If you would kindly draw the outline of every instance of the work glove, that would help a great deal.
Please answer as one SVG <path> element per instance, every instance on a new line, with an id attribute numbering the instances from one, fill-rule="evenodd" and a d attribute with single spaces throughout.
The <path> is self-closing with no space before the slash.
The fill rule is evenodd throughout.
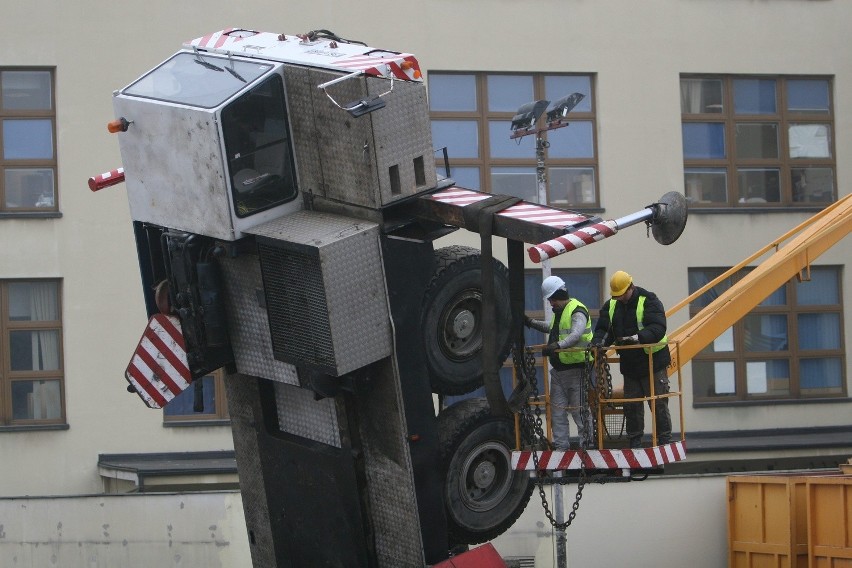
<path id="1" fill-rule="evenodd" d="M 638 334 L 630 336 L 619 338 L 619 344 L 624 345 L 638 344 L 639 343 Z"/>
<path id="2" fill-rule="evenodd" d="M 554 342 L 546 345 L 542 349 L 542 356 L 548 356 L 554 354 L 559 347 L 558 343 Z"/>
<path id="3" fill-rule="evenodd" d="M 530 328 L 532 327 L 532 318 L 528 316 L 525 315 L 524 319 L 524 323 L 525 327 Z"/>

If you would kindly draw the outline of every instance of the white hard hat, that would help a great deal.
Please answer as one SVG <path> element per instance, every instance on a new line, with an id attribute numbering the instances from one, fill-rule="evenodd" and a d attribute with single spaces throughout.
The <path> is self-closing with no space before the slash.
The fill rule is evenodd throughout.
<path id="1" fill-rule="evenodd" d="M 542 294 L 545 299 L 550 298 L 557 290 L 561 289 L 565 289 L 566 286 L 564 281 L 560 278 L 556 276 L 548 276 L 542 283 Z"/>

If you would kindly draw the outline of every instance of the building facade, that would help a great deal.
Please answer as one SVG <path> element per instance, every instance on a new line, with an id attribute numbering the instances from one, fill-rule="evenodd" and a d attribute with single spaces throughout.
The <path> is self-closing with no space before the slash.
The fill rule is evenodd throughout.
<path id="1" fill-rule="evenodd" d="M 635 227 L 595 245 L 554 259 L 552 269 L 596 315 L 614 271 L 625 270 L 669 306 L 847 193 L 851 177 L 852 62 L 844 53 L 852 6 L 839 0 L 798 0 L 706 2 L 683 0 L 503 3 L 478 0 L 453 5 L 376 2 L 367 9 L 323 1 L 296 9 L 273 3 L 181 5 L 156 1 L 131 5 L 94 1 L 85 8 L 46 1 L 3 7 L 7 30 L 0 42 L 0 402 L 0 496 L 88 494 L 139 487 L 139 475 L 119 475 L 118 456 L 229 452 L 233 444 L 218 376 L 205 379 L 204 409 L 196 414 L 189 398 L 165 412 L 147 410 L 125 387 L 123 372 L 146 321 L 126 196 L 121 185 L 92 194 L 86 186 L 87 177 L 121 166 L 117 141 L 104 128 L 114 117 L 109 95 L 176 51 L 183 41 L 230 25 L 296 34 L 320 27 L 369 44 L 416 54 L 427 75 L 435 150 L 446 147 L 451 176 L 461 185 L 613 218 L 640 210 L 670 190 L 684 192 L 691 208 L 687 230 L 677 242 L 664 248 Z M 700 354 L 684 369 L 684 420 L 688 438 L 719 437 L 707 459 L 744 458 L 736 438 L 754 438 L 747 455 L 754 458 L 847 457 L 852 449 L 850 370 L 852 276 L 846 268 L 852 245 L 847 239 L 813 262 L 808 282 L 786 284 Z M 555 100 L 575 91 L 584 94 L 569 127 L 546 134 L 546 195 L 540 196 L 534 139 L 509 140 L 511 118 L 522 104 L 539 99 Z M 540 266 L 528 264 L 527 308 L 540 311 Z M 669 319 L 673 329 L 724 288 L 728 281 Z M 459 230 L 440 243 L 478 245 L 478 236 Z M 785 436 L 810 432 L 812 437 L 794 444 Z M 207 481 L 219 485 L 234 482 L 226 476 Z"/>

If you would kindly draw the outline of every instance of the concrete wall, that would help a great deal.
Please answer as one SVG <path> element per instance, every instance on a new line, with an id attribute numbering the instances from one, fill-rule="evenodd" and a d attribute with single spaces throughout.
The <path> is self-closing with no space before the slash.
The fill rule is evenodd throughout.
<path id="1" fill-rule="evenodd" d="M 0 565 L 7 568 L 106 568 L 134 566 L 228 568 L 250 567 L 251 563 L 241 499 L 238 492 L 211 492 L 192 494 L 146 494 L 0 499 Z"/>
<path id="2" fill-rule="evenodd" d="M 144 494 L 74 497 L 0 499 L 0 566 L 11 568 L 111 568 L 119 566 L 238 568 L 251 566 L 241 500 L 238 492 L 218 492 L 198 494 Z M 575 519 L 567 531 L 567 566 L 584 567 L 615 566 L 656 566 L 660 568 L 720 568 L 727 565 L 725 476 L 698 476 L 671 478 L 652 478 L 643 482 L 590 484 L 586 487 Z M 513 528 L 492 543 L 503 557 L 535 558 L 536 568 L 555 566 L 555 537 L 542 509 L 538 492 L 534 492 L 525 512 Z M 566 519 L 573 503 L 576 484 L 564 487 Z M 546 486 L 547 498 L 553 510 L 552 488 Z"/>

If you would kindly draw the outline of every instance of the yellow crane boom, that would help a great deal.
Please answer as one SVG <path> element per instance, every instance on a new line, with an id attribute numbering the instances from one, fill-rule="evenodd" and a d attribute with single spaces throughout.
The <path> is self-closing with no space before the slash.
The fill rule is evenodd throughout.
<path id="1" fill-rule="evenodd" d="M 774 248 L 774 252 L 765 260 L 761 262 L 746 276 L 723 293 L 687 322 L 668 335 L 672 344 L 672 362 L 669 368 L 669 375 L 673 374 L 726 330 L 749 312 L 782 285 L 795 276 L 805 280 L 809 277 L 810 266 L 813 261 L 844 238 L 852 229 L 852 195 L 847 195 L 767 245 L 698 290 L 666 312 L 668 318 L 720 282 L 761 257 Z"/>

